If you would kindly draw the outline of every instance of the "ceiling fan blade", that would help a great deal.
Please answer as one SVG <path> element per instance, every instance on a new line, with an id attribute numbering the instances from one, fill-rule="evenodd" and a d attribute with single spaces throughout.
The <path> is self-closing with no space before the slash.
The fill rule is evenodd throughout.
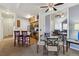
<path id="1" fill-rule="evenodd" d="M 42 6 L 39 8 L 48 8 L 48 6 Z"/>
<path id="2" fill-rule="evenodd" d="M 61 5 L 65 3 L 58 3 L 53 6 L 56 6 Z"/>
<path id="3" fill-rule="evenodd" d="M 57 9 L 53 7 L 54 10 L 57 11 Z"/>
<path id="4" fill-rule="evenodd" d="M 45 11 L 46 13 L 49 9 L 49 8 Z"/>

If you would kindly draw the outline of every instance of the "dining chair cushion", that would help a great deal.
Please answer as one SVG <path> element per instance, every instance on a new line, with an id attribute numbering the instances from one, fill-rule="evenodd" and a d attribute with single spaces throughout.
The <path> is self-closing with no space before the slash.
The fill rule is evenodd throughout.
<path id="1" fill-rule="evenodd" d="M 46 47 L 48 51 L 58 51 L 57 46 L 48 46 Z"/>
<path id="2" fill-rule="evenodd" d="M 20 34 L 20 31 L 14 31 L 14 35 L 17 36 L 21 35 Z"/>
<path id="3" fill-rule="evenodd" d="M 16 36 L 19 36 L 21 34 L 17 33 L 16 32 Z"/>
<path id="4" fill-rule="evenodd" d="M 59 42 L 59 46 L 62 46 L 63 44 L 63 42 Z"/>
<path id="5" fill-rule="evenodd" d="M 27 33 L 23 33 L 23 36 L 27 36 Z"/>
<path id="6" fill-rule="evenodd" d="M 59 38 L 59 36 L 50 36 L 53 38 Z"/>
<path id="7" fill-rule="evenodd" d="M 23 38 L 24 37 L 28 36 L 27 35 L 27 31 L 22 31 Z"/>

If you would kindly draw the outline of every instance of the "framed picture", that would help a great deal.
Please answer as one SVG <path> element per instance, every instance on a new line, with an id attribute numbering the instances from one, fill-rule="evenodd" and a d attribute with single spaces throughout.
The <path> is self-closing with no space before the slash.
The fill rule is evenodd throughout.
<path id="1" fill-rule="evenodd" d="M 17 27 L 20 27 L 20 20 L 17 20 Z"/>

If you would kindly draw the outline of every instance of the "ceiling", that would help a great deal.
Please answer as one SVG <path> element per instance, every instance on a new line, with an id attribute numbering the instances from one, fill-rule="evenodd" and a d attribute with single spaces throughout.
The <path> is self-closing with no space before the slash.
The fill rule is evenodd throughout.
<path id="1" fill-rule="evenodd" d="M 12 12 L 14 12 L 18 15 L 22 16 L 26 16 L 27 14 L 36 15 L 40 12 L 43 11 L 43 12 L 47 9 L 40 9 L 40 6 L 47 5 L 47 3 L 0 3 L 0 9 L 2 9 L 7 10 L 7 9 Z M 75 3 L 66 3 L 60 6 L 55 7 L 59 10 L 60 10 L 73 6 L 77 4 Z"/>

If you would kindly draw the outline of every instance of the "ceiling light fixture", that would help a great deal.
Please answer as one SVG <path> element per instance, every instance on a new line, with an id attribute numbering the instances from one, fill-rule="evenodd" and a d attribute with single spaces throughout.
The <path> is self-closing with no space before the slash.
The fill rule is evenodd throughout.
<path id="1" fill-rule="evenodd" d="M 33 16 L 29 14 L 24 17 L 29 18 Z"/>

